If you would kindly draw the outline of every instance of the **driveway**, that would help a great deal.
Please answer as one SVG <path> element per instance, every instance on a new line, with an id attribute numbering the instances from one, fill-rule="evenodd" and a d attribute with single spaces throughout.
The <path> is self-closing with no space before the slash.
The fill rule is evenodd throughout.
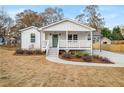
<path id="1" fill-rule="evenodd" d="M 122 66 L 124 66 L 124 54 L 123 54 L 112 52 L 102 50 L 101 52 L 98 50 L 94 50 L 94 54 L 95 54 L 108 58 L 116 64 Z"/>

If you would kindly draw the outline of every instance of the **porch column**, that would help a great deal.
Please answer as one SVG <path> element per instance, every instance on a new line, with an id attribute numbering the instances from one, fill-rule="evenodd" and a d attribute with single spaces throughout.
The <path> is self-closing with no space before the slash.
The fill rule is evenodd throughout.
<path id="1" fill-rule="evenodd" d="M 93 55 L 93 35 L 91 30 L 90 34 L 91 38 L 91 55 Z"/>
<path id="2" fill-rule="evenodd" d="M 68 31 L 66 31 L 66 49 L 68 46 Z"/>

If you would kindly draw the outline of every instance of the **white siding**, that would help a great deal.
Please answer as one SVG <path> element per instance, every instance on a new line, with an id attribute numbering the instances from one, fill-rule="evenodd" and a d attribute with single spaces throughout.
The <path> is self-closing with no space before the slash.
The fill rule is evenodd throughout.
<path id="1" fill-rule="evenodd" d="M 40 49 L 40 32 L 36 31 L 38 30 L 34 28 L 30 29 L 29 29 L 21 32 L 21 48 L 24 49 L 28 49 L 33 45 L 35 49 Z M 35 33 L 35 43 L 31 43 L 31 36 L 30 38 L 31 33 Z"/>
<path id="2" fill-rule="evenodd" d="M 57 24 L 50 27 L 44 28 L 43 31 L 91 31 L 89 29 L 84 26 L 79 25 L 75 23 L 68 21 L 64 21 L 66 22 L 62 22 Z"/>

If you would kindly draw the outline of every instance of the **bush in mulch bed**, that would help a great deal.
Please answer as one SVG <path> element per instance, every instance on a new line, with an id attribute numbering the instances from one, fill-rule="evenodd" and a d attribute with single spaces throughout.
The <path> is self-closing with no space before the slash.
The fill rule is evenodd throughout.
<path id="1" fill-rule="evenodd" d="M 18 49 L 15 51 L 15 55 L 40 55 L 44 53 L 40 50 L 26 50 Z"/>
<path id="2" fill-rule="evenodd" d="M 101 56 L 100 60 L 105 63 L 113 63 L 107 58 L 102 58 Z"/>
<path id="3" fill-rule="evenodd" d="M 62 58 L 72 58 L 72 54 L 70 53 L 64 53 L 62 56 Z"/>
<path id="4" fill-rule="evenodd" d="M 92 56 L 82 56 L 82 59 L 86 62 L 92 62 Z"/>
<path id="5" fill-rule="evenodd" d="M 95 59 L 98 59 L 103 58 L 101 56 L 97 55 L 93 55 L 91 56 Z"/>
<path id="6" fill-rule="evenodd" d="M 94 55 L 92 56 L 93 58 L 105 63 L 112 63 L 108 58 L 102 57 L 98 55 Z"/>
<path id="7" fill-rule="evenodd" d="M 24 50 L 18 49 L 15 51 L 15 54 L 24 54 Z"/>
<path id="8" fill-rule="evenodd" d="M 108 58 L 102 57 L 98 55 L 93 55 L 91 56 L 87 53 L 82 52 L 78 52 L 74 54 L 73 55 L 70 51 L 69 53 L 63 53 L 61 56 L 61 58 L 66 59 L 72 59 L 73 60 L 74 59 L 78 61 L 82 61 L 81 60 L 84 62 L 88 62 L 99 63 L 112 63 L 113 64 L 113 62 L 111 62 Z"/>
<path id="9" fill-rule="evenodd" d="M 61 50 L 59 51 L 59 55 L 61 55 L 65 53 L 65 51 Z"/>
<path id="10" fill-rule="evenodd" d="M 75 55 L 75 57 L 80 58 L 83 56 L 89 56 L 89 54 L 87 53 L 81 52 L 77 52 Z"/>

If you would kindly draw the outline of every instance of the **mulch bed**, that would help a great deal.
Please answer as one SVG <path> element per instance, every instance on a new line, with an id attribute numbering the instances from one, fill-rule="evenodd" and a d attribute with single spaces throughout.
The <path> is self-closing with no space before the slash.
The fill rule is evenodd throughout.
<path id="1" fill-rule="evenodd" d="M 82 60 L 84 59 L 74 57 L 70 58 L 62 58 L 60 55 L 60 58 L 68 61 L 81 62 L 85 62 L 87 61 Z M 88 63 L 96 63 L 109 64 L 115 64 L 112 62 L 105 62 L 98 59 L 92 58 L 92 61 L 91 62 L 87 62 Z"/>

